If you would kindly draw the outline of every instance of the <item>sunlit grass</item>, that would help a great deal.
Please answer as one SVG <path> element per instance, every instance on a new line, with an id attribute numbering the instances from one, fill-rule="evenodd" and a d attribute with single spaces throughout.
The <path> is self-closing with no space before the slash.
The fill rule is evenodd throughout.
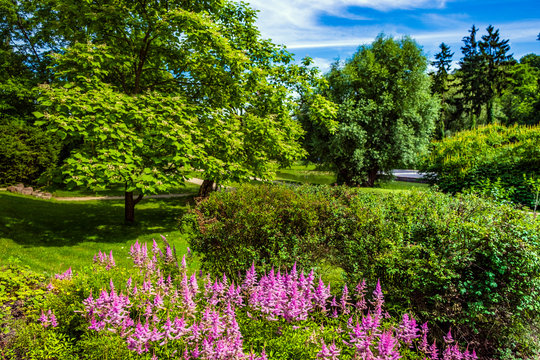
<path id="1" fill-rule="evenodd" d="M 105 190 L 101 191 L 94 191 L 87 189 L 67 189 L 54 187 L 46 188 L 45 191 L 51 192 L 54 197 L 66 197 L 107 196 L 124 196 L 124 188 L 119 186 Z M 171 188 L 164 192 L 161 193 L 165 194 L 171 194 L 194 193 L 198 193 L 199 185 L 186 181 L 182 187 Z"/>
<path id="2" fill-rule="evenodd" d="M 127 225 L 123 223 L 124 209 L 122 201 L 59 202 L 42 200 L 6 193 L 0 193 L 0 262 L 4 263 L 11 259 L 28 266 L 37 271 L 44 271 L 50 274 L 66 270 L 70 266 L 75 270 L 91 264 L 93 256 L 99 250 L 108 252 L 112 249 L 117 263 L 129 266 L 128 254 L 130 245 L 137 240 L 151 243 L 153 239 L 160 240 L 160 235 L 164 235 L 172 245 L 176 247 L 179 256 L 186 252 L 187 240 L 179 229 L 179 220 L 192 198 L 156 199 L 144 199 L 135 207 L 135 225 Z M 190 265 L 195 268 L 199 266 L 196 260 Z"/>

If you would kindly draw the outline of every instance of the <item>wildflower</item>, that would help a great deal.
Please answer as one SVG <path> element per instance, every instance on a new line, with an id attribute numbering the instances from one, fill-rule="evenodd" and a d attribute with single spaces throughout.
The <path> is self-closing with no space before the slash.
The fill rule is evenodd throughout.
<path id="1" fill-rule="evenodd" d="M 72 271 L 71 266 L 70 268 L 66 270 L 67 271 L 61 274 L 56 274 L 55 277 L 56 279 L 61 280 L 68 280 L 72 278 Z"/>
<path id="2" fill-rule="evenodd" d="M 404 314 L 402 318 L 402 322 L 399 326 L 398 338 L 403 341 L 411 347 L 413 340 L 419 337 L 418 332 L 419 330 L 417 326 L 416 320 L 408 315 L 409 314 Z"/>
<path id="3" fill-rule="evenodd" d="M 454 340 L 451 333 L 451 329 L 450 329 L 446 336 L 443 337 L 444 340 L 446 344 L 450 344 L 454 342 Z"/>
<path id="4" fill-rule="evenodd" d="M 395 348 L 398 344 L 398 340 L 393 337 L 391 332 L 383 332 L 380 336 L 379 344 L 378 345 L 379 359 L 390 360 L 395 360 L 401 357 Z"/>

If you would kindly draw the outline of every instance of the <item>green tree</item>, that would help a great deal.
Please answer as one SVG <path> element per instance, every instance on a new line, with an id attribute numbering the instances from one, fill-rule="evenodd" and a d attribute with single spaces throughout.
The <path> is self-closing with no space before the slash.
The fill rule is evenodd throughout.
<path id="1" fill-rule="evenodd" d="M 527 64 L 532 67 L 538 70 L 540 70 L 540 56 L 536 54 L 532 53 L 530 53 L 520 58 L 519 63 L 522 64 Z"/>
<path id="2" fill-rule="evenodd" d="M 454 54 L 450 52 L 450 47 L 443 43 L 440 46 L 441 51 L 435 55 L 435 60 L 430 64 L 436 68 L 436 72 L 432 76 L 433 81 L 432 84 L 432 92 L 439 95 L 441 102 L 441 109 L 439 115 L 439 119 L 437 126 L 436 136 L 439 138 L 443 138 L 446 132 L 449 115 L 450 106 L 448 103 L 448 92 L 450 84 L 450 80 L 449 80 L 452 58 Z"/>
<path id="3" fill-rule="evenodd" d="M 499 30 L 490 25 L 486 28 L 487 34 L 482 36 L 479 42 L 477 38 L 477 28 L 473 25 L 469 36 L 463 38 L 464 45 L 461 49 L 463 56 L 460 62 L 460 68 L 458 72 L 460 91 L 466 106 L 464 107 L 469 115 L 471 128 L 476 127 L 484 108 L 485 116 L 481 122 L 492 123 L 494 119 L 494 103 L 508 85 L 508 70 L 514 62 L 512 56 L 507 53 L 510 49 L 509 40 L 500 40 Z"/>
<path id="4" fill-rule="evenodd" d="M 361 46 L 351 59 L 342 65 L 336 62 L 327 76 L 329 87 L 324 92 L 328 99 L 339 105 L 337 120 L 338 124 L 334 133 L 312 124 L 306 136 L 306 144 L 311 153 L 311 158 L 327 163 L 336 170 L 338 183 L 352 185 L 373 186 L 379 174 L 389 174 L 393 168 L 412 164 L 416 159 L 417 154 L 427 145 L 431 136 L 439 107 L 437 99 L 430 93 L 430 80 L 426 72 L 427 60 L 418 46 L 411 38 L 405 38 L 398 40 L 380 35 L 371 45 Z"/>
<path id="5" fill-rule="evenodd" d="M 514 124 L 529 125 L 540 124 L 540 69 L 530 66 L 528 62 L 522 63 L 513 66 L 508 72 L 509 80 L 509 84 L 502 93 L 499 101 L 503 115 L 501 122 L 506 125 Z"/>
<path id="6" fill-rule="evenodd" d="M 98 188 L 120 183 L 126 187 L 126 222 L 133 222 L 135 205 L 142 195 L 159 191 L 169 185 L 177 185 L 190 169 L 202 170 L 202 176 L 209 181 L 242 181 L 254 176 L 268 178 L 273 175 L 268 164 L 272 159 L 286 165 L 305 155 L 298 141 L 302 134 L 301 126 L 293 117 L 295 104 L 292 84 L 300 83 L 308 86 L 310 73 L 302 66 L 292 64 L 292 56 L 281 47 L 261 38 L 255 24 L 256 12 L 243 3 L 216 1 L 188 3 L 177 0 L 165 2 L 129 1 L 81 2 L 73 0 L 48 1 L 49 13 L 44 17 L 43 28 L 52 29 L 68 46 L 54 56 L 54 80 L 51 87 L 41 87 L 44 119 L 52 132 L 80 141 L 83 145 L 65 163 L 65 173 L 79 185 Z M 308 90 L 296 92 L 309 96 Z M 99 119 L 99 126 L 93 123 L 95 118 Z"/>
<path id="7" fill-rule="evenodd" d="M 485 92 L 484 98 L 486 103 L 487 123 L 493 123 L 493 105 L 496 97 L 500 96 L 502 92 L 508 85 L 509 78 L 508 69 L 513 63 L 512 55 L 508 53 L 510 46 L 508 45 L 509 39 L 504 40 L 500 39 L 499 30 L 495 30 L 493 26 L 489 25 L 486 29 L 488 34 L 482 36 L 482 40 L 479 44 L 480 52 L 484 62 L 485 66 L 483 79 L 484 83 L 483 89 Z"/>
<path id="8" fill-rule="evenodd" d="M 483 84 L 482 80 L 483 64 L 483 60 L 479 50 L 477 35 L 478 28 L 473 25 L 469 32 L 470 34 L 462 39 L 464 45 L 461 49 L 463 56 L 459 63 L 460 67 L 458 74 L 460 90 L 464 104 L 464 108 L 469 116 L 471 128 L 476 126 L 477 118 L 480 114 L 482 108 L 483 98 L 482 88 Z"/>
<path id="9" fill-rule="evenodd" d="M 60 147 L 58 140 L 37 127 L 33 125 L 35 119 L 32 113 L 35 109 L 35 95 L 32 90 L 38 83 L 48 81 L 47 60 L 40 48 L 35 28 L 30 6 L 21 2 L 0 0 L 0 179 L 0 183 L 7 185 L 19 183 L 34 185 L 41 179 L 49 180 L 57 164 Z"/>

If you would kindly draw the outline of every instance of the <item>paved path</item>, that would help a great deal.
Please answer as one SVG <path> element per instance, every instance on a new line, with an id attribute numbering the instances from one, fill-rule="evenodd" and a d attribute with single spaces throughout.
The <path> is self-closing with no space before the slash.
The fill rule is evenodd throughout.
<path id="1" fill-rule="evenodd" d="M 424 175 L 420 173 L 416 170 L 406 169 L 397 169 L 392 171 L 393 175 L 397 178 L 395 179 L 399 181 L 420 182 L 424 182 Z"/>

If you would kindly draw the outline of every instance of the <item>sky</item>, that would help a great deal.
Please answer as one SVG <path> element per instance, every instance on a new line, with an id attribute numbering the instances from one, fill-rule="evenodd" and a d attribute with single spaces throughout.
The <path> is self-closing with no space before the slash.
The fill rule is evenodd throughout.
<path id="1" fill-rule="evenodd" d="M 307 55 L 313 58 L 316 64 L 324 73 L 335 60 L 348 60 L 361 44 L 370 44 L 378 34 L 382 33 L 395 37 L 410 36 L 422 47 L 428 59 L 433 60 L 435 54 L 439 52 L 439 45 L 443 42 L 450 45 L 455 65 L 461 57 L 462 38 L 467 35 L 473 24 L 480 29 L 479 33 L 483 36 L 486 27 L 490 24 L 499 29 L 502 39 L 510 39 L 511 52 L 517 60 L 527 53 L 540 54 L 540 41 L 536 40 L 540 30 L 540 0 L 493 1 L 445 0 L 247 0 L 249 4 L 258 11 L 258 26 L 263 37 L 272 39 L 274 43 L 285 45 L 298 61 Z"/>

